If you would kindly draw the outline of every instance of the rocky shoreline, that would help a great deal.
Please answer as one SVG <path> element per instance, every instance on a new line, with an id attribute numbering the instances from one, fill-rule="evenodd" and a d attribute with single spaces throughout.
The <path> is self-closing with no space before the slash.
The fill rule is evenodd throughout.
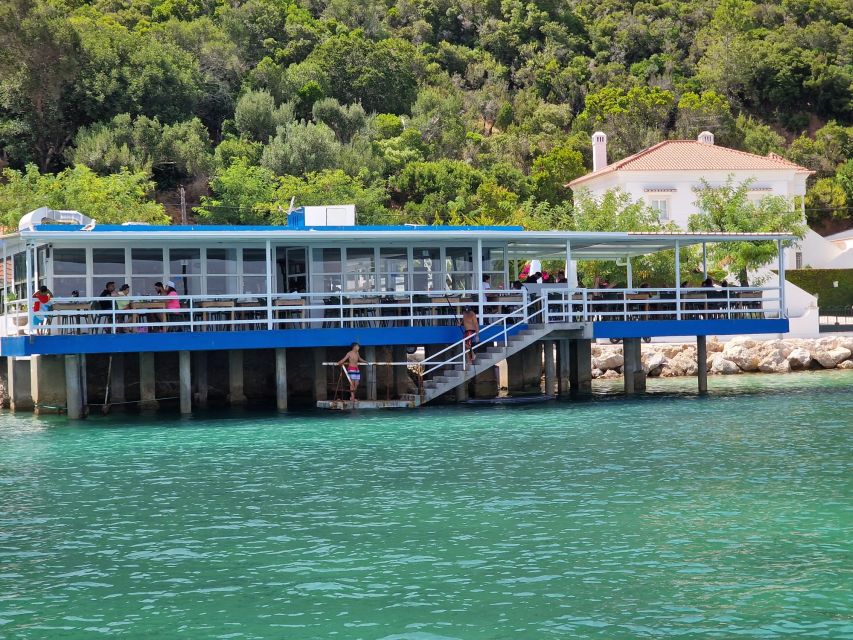
<path id="1" fill-rule="evenodd" d="M 738 335 L 725 342 L 721 342 L 712 337 L 708 339 L 706 369 L 710 374 L 725 375 L 748 373 L 786 373 L 794 371 L 832 369 L 853 369 L 853 337 L 828 337 L 816 339 L 777 339 L 762 341 Z M 642 363 L 647 376 L 671 377 L 694 376 L 698 374 L 697 352 L 695 344 L 659 344 L 651 343 L 642 345 Z M 607 379 L 621 377 L 623 364 L 622 345 L 594 344 L 592 350 L 592 378 Z"/>

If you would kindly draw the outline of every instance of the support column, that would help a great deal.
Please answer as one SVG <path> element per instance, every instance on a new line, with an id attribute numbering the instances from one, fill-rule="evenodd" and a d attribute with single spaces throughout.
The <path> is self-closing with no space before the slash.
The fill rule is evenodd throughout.
<path id="1" fill-rule="evenodd" d="M 365 372 L 366 392 L 366 399 L 374 402 L 377 398 L 377 370 L 375 366 L 368 366 L 361 369 Z M 376 348 L 373 346 L 366 346 L 364 358 L 367 362 L 374 363 L 376 360 Z"/>
<path id="2" fill-rule="evenodd" d="M 326 357 L 326 347 L 317 347 L 313 349 L 314 365 L 314 401 L 327 400 L 328 393 L 327 374 L 327 367 L 323 365 Z M 349 399 L 349 386 L 342 383 L 342 397 Z M 339 374 L 339 368 L 335 372 L 336 379 Z"/>
<path id="3" fill-rule="evenodd" d="M 507 359 L 508 377 L 508 389 L 510 393 L 517 392 L 539 392 L 542 378 L 542 342 L 536 342 L 517 353 Z"/>
<path id="4" fill-rule="evenodd" d="M 393 383 L 394 395 L 399 397 L 405 394 L 409 393 L 409 380 L 408 369 L 406 366 L 398 365 L 392 367 Z M 395 362 L 407 362 L 408 358 L 405 346 L 395 344 L 392 348 L 392 360 Z"/>
<path id="5" fill-rule="evenodd" d="M 571 391 L 573 395 L 586 395 L 591 393 L 592 389 L 591 358 L 591 339 L 569 339 L 570 363 L 570 381 Z"/>
<path id="6" fill-rule="evenodd" d="M 152 352 L 140 352 L 139 357 L 140 403 L 140 409 L 145 410 L 156 410 L 160 404 L 156 401 L 155 382 L 155 354 Z"/>
<path id="7" fill-rule="evenodd" d="M 126 401 L 125 370 L 125 359 L 124 354 L 113 354 L 110 375 L 110 391 L 108 400 L 112 404 L 118 404 L 123 405 Z"/>
<path id="8" fill-rule="evenodd" d="M 34 407 L 31 390 L 30 360 L 15 358 L 11 356 L 7 358 L 7 378 L 8 392 L 10 400 L 10 409 L 13 411 L 31 411 Z"/>
<path id="9" fill-rule="evenodd" d="M 204 351 L 199 351 L 194 354 L 195 358 L 195 386 L 196 390 L 195 394 L 196 404 L 197 408 L 207 408 L 208 402 L 208 393 L 209 389 L 208 378 L 208 353 Z"/>
<path id="10" fill-rule="evenodd" d="M 473 381 L 473 394 L 475 398 L 493 398 L 497 396 L 499 392 L 498 377 L 498 366 L 496 365 L 484 369 L 476 375 Z"/>
<path id="11" fill-rule="evenodd" d="M 65 383 L 65 364 L 62 356 L 42 355 L 30 357 L 30 388 L 35 414 L 53 414 L 60 413 L 66 405 Z M 81 406 L 85 404 L 85 400 L 81 398 Z M 82 357 L 78 356 L 78 364 Z"/>
<path id="12" fill-rule="evenodd" d="M 544 393 L 547 395 L 554 395 L 556 390 L 557 381 L 556 374 L 556 365 L 553 340 L 548 340 L 543 343 L 544 351 L 544 366 L 545 386 Z"/>
<path id="13" fill-rule="evenodd" d="M 646 378 L 645 373 L 642 367 L 641 354 L 641 338 L 627 338 L 623 340 L 623 376 L 625 392 L 631 394 L 645 390 L 646 386 Z"/>
<path id="14" fill-rule="evenodd" d="M 231 406 L 237 406 L 246 404 L 246 398 L 244 394 L 244 356 L 243 351 L 238 349 L 228 351 L 229 363 L 229 402 Z"/>
<path id="15" fill-rule="evenodd" d="M 192 390 L 191 367 L 191 359 L 189 351 L 179 351 L 179 358 L 180 414 L 187 415 L 192 414 Z"/>
<path id="16" fill-rule="evenodd" d="M 83 417 L 83 400 L 81 386 L 81 364 L 79 355 L 64 355 L 64 369 L 66 402 L 65 400 L 68 419 L 78 420 Z"/>
<path id="17" fill-rule="evenodd" d="M 567 396 L 570 392 L 570 369 L 569 340 L 558 340 L 557 344 L 558 391 L 558 396 Z"/>
<path id="18" fill-rule="evenodd" d="M 275 352 L 276 399 L 277 410 L 281 412 L 287 411 L 288 407 L 287 372 L 287 366 L 286 349 L 282 348 L 277 348 Z"/>
<path id="19" fill-rule="evenodd" d="M 708 392 L 707 375 L 707 349 L 706 336 L 702 335 L 703 336 L 697 336 L 697 359 L 698 381 L 698 390 L 700 394 L 704 394 Z"/>

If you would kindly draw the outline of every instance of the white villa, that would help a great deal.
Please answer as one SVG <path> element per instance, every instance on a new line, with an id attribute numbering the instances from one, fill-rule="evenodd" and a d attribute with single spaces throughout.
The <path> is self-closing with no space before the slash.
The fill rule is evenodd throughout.
<path id="1" fill-rule="evenodd" d="M 773 153 L 763 156 L 715 145 L 713 133 L 704 131 L 694 140 L 665 140 L 633 155 L 609 164 L 607 158 L 607 136 L 600 131 L 592 135 L 593 159 L 593 172 L 569 182 L 569 186 L 576 192 L 586 190 L 593 197 L 599 197 L 611 190 L 618 189 L 628 194 L 636 201 L 644 201 L 659 212 L 662 221 L 671 221 L 686 230 L 689 217 L 697 212 L 695 190 L 705 182 L 713 186 L 723 185 L 730 176 L 738 183 L 750 181 L 749 199 L 759 200 L 768 195 L 782 196 L 794 206 L 803 208 L 807 177 L 814 172 Z M 810 230 L 799 245 L 786 251 L 785 263 L 786 269 L 844 267 L 853 266 L 853 253 Z M 787 282 L 786 294 L 792 336 L 818 335 L 817 298 Z M 771 280 L 776 276 L 769 274 Z"/>

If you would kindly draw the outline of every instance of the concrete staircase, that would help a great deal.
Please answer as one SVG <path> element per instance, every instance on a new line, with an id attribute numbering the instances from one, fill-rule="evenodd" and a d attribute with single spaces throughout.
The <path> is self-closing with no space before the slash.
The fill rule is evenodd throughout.
<path id="1" fill-rule="evenodd" d="M 402 399 L 417 406 L 427 403 L 469 381 L 477 375 L 547 336 L 552 332 L 564 326 L 559 324 L 531 324 L 508 337 L 506 345 L 501 342 L 475 349 L 476 359 L 474 365 L 464 368 L 460 363 L 450 364 L 438 370 L 428 379 L 423 381 L 423 394 L 403 394 Z"/>

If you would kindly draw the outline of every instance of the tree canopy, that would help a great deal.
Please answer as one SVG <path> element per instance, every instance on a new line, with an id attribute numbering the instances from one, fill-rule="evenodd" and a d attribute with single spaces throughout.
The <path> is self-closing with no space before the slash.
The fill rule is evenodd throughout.
<path id="1" fill-rule="evenodd" d="M 694 138 L 701 130 L 711 130 L 720 144 L 759 154 L 779 153 L 818 172 L 810 181 L 807 213 L 812 224 L 841 223 L 853 216 L 853 67 L 850 56 L 853 12 L 844 0 L 677 0 L 670 2 L 511 0 L 186 0 L 8 0 L 0 4 L 0 167 L 57 178 L 87 168 L 97 177 L 143 175 L 161 198 L 178 184 L 208 185 L 197 215 L 225 221 L 275 220 L 272 210 L 249 202 L 276 202 L 263 185 L 289 184 L 305 199 L 321 183 L 340 196 L 359 197 L 371 220 L 521 223 L 538 229 L 573 225 L 572 193 L 563 185 L 591 167 L 590 133 L 599 128 L 609 133 L 611 157 L 626 155 L 665 138 Z"/>

